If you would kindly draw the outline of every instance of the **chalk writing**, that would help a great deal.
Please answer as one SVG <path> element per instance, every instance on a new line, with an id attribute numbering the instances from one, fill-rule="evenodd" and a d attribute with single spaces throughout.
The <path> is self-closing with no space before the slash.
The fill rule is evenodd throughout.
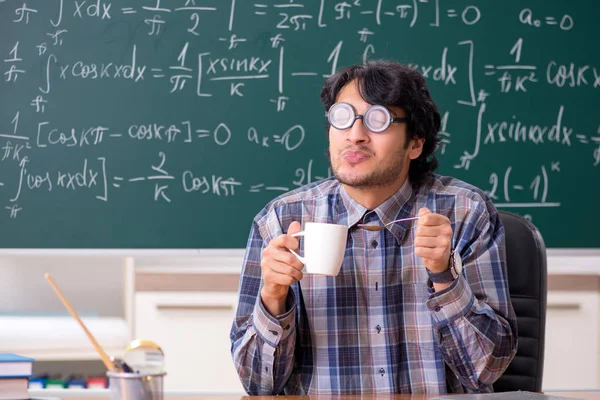
<path id="1" fill-rule="evenodd" d="M 541 213 L 559 209 L 574 210 L 570 197 L 575 179 L 581 176 L 597 199 L 600 165 L 600 119 L 594 111 L 600 99 L 600 66 L 590 9 L 576 4 L 503 3 L 498 1 L 426 0 L 269 0 L 252 2 L 204 0 L 145 0 L 140 2 L 105 0 L 0 0 L 0 23 L 7 37 L 0 44 L 0 99 L 0 221 L 13 229 L 23 220 L 43 220 L 48 210 L 81 209 L 80 219 L 118 221 L 139 212 L 139 218 L 151 221 L 165 217 L 157 228 L 163 236 L 191 219 L 238 214 L 244 224 L 274 196 L 333 175 L 328 162 L 326 119 L 318 97 L 324 80 L 344 66 L 380 58 L 400 60 L 423 75 L 440 110 L 439 172 L 461 178 L 485 190 L 499 208 L 516 209 L 539 223 Z M 63 215 L 66 229 L 74 228 L 74 211 Z"/>

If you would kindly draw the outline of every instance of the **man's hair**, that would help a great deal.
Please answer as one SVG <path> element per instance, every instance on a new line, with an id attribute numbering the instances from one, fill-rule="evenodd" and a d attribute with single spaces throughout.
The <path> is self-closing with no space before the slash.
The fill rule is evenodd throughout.
<path id="1" fill-rule="evenodd" d="M 407 127 L 407 137 L 405 145 L 406 149 L 411 138 L 425 138 L 422 154 L 417 159 L 411 160 L 408 175 L 414 189 L 418 189 L 421 185 L 438 167 L 438 161 L 435 154 L 440 139 L 438 135 L 441 123 L 440 114 L 431 96 L 424 78 L 419 72 L 407 66 L 397 63 L 380 60 L 373 60 L 361 65 L 348 67 L 338 72 L 327 79 L 321 91 L 321 99 L 326 111 L 335 103 L 340 91 L 351 81 L 356 80 L 361 97 L 368 103 L 402 108 L 406 113 L 408 118 Z"/>

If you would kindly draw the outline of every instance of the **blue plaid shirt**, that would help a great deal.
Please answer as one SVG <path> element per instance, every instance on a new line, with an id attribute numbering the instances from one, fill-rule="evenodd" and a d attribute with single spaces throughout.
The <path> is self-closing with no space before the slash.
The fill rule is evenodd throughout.
<path id="1" fill-rule="evenodd" d="M 435 175 L 415 193 L 408 180 L 395 194 L 374 210 L 369 210 L 352 200 L 338 181 L 333 178 L 322 180 L 282 195 L 268 204 L 254 219 L 246 251 L 239 289 L 239 303 L 230 334 L 233 360 L 245 389 L 250 395 L 299 394 L 419 393 L 490 392 L 492 384 L 505 370 L 516 352 L 516 319 L 509 297 L 505 261 L 504 230 L 490 198 L 479 189 L 453 178 Z M 344 261 L 338 276 L 332 277 L 308 274 L 291 286 L 287 300 L 287 312 L 279 316 L 270 315 L 260 300 L 261 278 L 261 252 L 273 238 L 287 231 L 292 221 L 344 224 L 350 227 Z M 378 232 L 363 230 L 355 226 L 359 222 L 384 224 L 395 219 L 416 215 L 422 206 L 450 218 L 453 230 L 452 247 L 458 250 L 463 261 L 463 273 L 446 289 L 435 293 L 428 283 L 428 276 L 422 260 L 414 254 L 414 222 L 398 223 Z"/>

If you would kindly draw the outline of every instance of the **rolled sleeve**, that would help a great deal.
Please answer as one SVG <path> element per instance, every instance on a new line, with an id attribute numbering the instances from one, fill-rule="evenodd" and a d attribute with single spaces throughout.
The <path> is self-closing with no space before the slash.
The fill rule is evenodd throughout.
<path id="1" fill-rule="evenodd" d="M 449 287 L 439 292 L 433 292 L 433 289 L 430 289 L 431 295 L 425 304 L 431 312 L 436 326 L 440 328 L 448 325 L 467 314 L 473 306 L 475 298 L 473 293 L 469 285 L 465 283 L 466 281 L 462 275 L 457 277 Z"/>

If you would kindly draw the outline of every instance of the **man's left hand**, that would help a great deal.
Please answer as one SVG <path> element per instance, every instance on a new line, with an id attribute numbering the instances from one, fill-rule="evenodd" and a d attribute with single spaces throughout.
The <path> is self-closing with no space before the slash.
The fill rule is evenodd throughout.
<path id="1" fill-rule="evenodd" d="M 451 245 L 452 236 L 453 232 L 451 226 L 450 220 L 444 215 L 432 213 L 428 208 L 420 208 L 418 215 L 418 225 L 415 232 L 415 255 L 421 257 L 427 269 L 434 273 L 441 272 L 448 269 L 450 261 Z"/>

